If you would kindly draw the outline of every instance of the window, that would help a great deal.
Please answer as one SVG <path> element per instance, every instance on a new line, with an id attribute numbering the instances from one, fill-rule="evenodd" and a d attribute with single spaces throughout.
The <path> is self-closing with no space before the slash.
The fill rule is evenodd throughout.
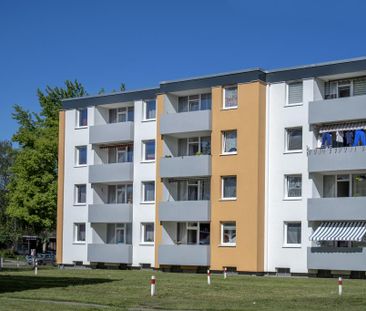
<path id="1" fill-rule="evenodd" d="M 285 222 L 285 241 L 284 245 L 287 246 L 301 246 L 301 222 Z"/>
<path id="2" fill-rule="evenodd" d="M 144 113 L 144 120 L 155 120 L 156 116 L 156 100 L 154 99 L 152 100 L 146 100 L 144 103 L 145 110 Z"/>
<path id="3" fill-rule="evenodd" d="M 125 244 L 126 242 L 126 225 L 124 223 L 120 223 L 115 225 L 115 234 L 116 244 Z"/>
<path id="4" fill-rule="evenodd" d="M 177 225 L 177 244 L 204 245 L 210 245 L 210 223 L 188 222 L 178 222 Z"/>
<path id="5" fill-rule="evenodd" d="M 359 173 L 357 174 L 350 174 L 328 175 L 323 176 L 323 197 L 327 198 L 338 197 L 366 197 L 366 173 Z"/>
<path id="6" fill-rule="evenodd" d="M 108 163 L 119 163 L 132 162 L 133 160 L 133 145 L 131 144 L 127 144 L 125 145 L 113 146 L 108 148 Z"/>
<path id="7" fill-rule="evenodd" d="M 230 109 L 239 107 L 238 106 L 238 100 L 237 102 L 238 97 L 237 90 L 237 86 L 232 86 L 228 87 L 225 87 L 224 90 L 224 104 L 223 108 L 226 109 Z"/>
<path id="8" fill-rule="evenodd" d="M 155 200 L 155 183 L 154 181 L 150 181 L 148 182 L 144 182 L 142 183 L 143 193 L 143 202 L 147 203 L 156 201 Z"/>
<path id="9" fill-rule="evenodd" d="M 141 239 L 143 243 L 154 243 L 154 223 L 143 223 L 142 226 L 142 239 Z"/>
<path id="10" fill-rule="evenodd" d="M 108 188 L 108 204 L 129 204 L 133 203 L 133 188 L 132 184 L 127 184 L 123 185 L 109 185 Z"/>
<path id="11" fill-rule="evenodd" d="M 230 246 L 235 246 L 236 244 L 236 223 L 234 222 L 228 222 L 226 223 L 222 223 L 221 226 L 221 245 Z"/>
<path id="12" fill-rule="evenodd" d="M 88 113 L 87 108 L 81 108 L 83 109 L 79 109 L 77 115 L 78 113 L 78 122 L 77 120 L 78 127 L 86 127 L 88 124 Z"/>
<path id="13" fill-rule="evenodd" d="M 236 199 L 236 186 L 237 179 L 236 181 L 236 176 L 225 176 L 227 177 L 222 177 L 222 199 L 226 199 L 228 200 L 232 199 Z"/>
<path id="14" fill-rule="evenodd" d="M 285 198 L 289 198 L 292 199 L 297 198 L 301 198 L 302 194 L 302 176 L 300 175 L 286 175 L 285 178 Z"/>
<path id="15" fill-rule="evenodd" d="M 118 123 L 130 121 L 134 121 L 134 107 L 123 107 L 119 108 L 111 109 L 109 111 L 109 123 Z"/>
<path id="16" fill-rule="evenodd" d="M 352 175 L 352 194 L 354 197 L 365 196 L 366 196 L 366 174 L 358 174 L 356 175 Z"/>
<path id="17" fill-rule="evenodd" d="M 223 131 L 222 134 L 222 153 L 225 154 L 236 154 L 237 152 L 237 132 L 236 130 L 232 130 L 230 131 Z"/>
<path id="18" fill-rule="evenodd" d="M 144 141 L 142 142 L 143 148 L 143 161 L 154 161 L 155 159 L 155 140 L 147 140 L 149 141 Z"/>
<path id="19" fill-rule="evenodd" d="M 205 200 L 209 200 L 210 198 L 210 180 L 208 179 L 190 179 L 186 180 L 182 180 L 174 181 L 177 183 L 177 187 L 178 191 L 177 198 L 178 201 L 185 201 L 189 200 L 190 201 Z"/>
<path id="20" fill-rule="evenodd" d="M 76 147 L 76 165 L 86 165 L 87 163 L 87 146 L 80 146 Z"/>
<path id="21" fill-rule="evenodd" d="M 107 226 L 107 244 L 131 244 L 132 242 L 132 228 L 131 223 L 108 223 Z"/>
<path id="22" fill-rule="evenodd" d="M 74 242 L 84 243 L 86 240 L 86 227 L 85 223 L 75 223 L 74 226 Z"/>
<path id="23" fill-rule="evenodd" d="M 293 82 L 288 84 L 288 100 L 287 104 L 290 105 L 297 105 L 302 103 L 303 101 L 303 82 L 301 81 L 297 81 L 299 82 Z"/>
<path id="24" fill-rule="evenodd" d="M 302 128 L 300 127 L 298 128 L 290 128 L 286 129 L 286 151 L 301 151 L 302 149 Z"/>
<path id="25" fill-rule="evenodd" d="M 212 94 L 209 93 L 205 94 L 194 95 L 179 97 L 178 102 L 178 112 L 186 112 L 204 110 L 210 110 L 211 108 L 211 95 Z"/>
<path id="26" fill-rule="evenodd" d="M 208 135 L 207 137 L 196 137 L 180 139 L 178 141 L 178 156 L 187 156 L 200 155 L 202 154 L 207 155 L 211 153 L 211 139 Z"/>
<path id="27" fill-rule="evenodd" d="M 75 203 L 78 204 L 85 204 L 86 202 L 86 185 L 84 184 L 80 184 L 82 185 L 76 185 L 75 188 L 76 195 L 75 198 Z"/>
<path id="28" fill-rule="evenodd" d="M 325 99 L 340 98 L 345 97 L 362 95 L 366 95 L 366 77 L 358 77 L 360 78 L 348 79 L 344 80 L 330 81 L 325 83 Z"/>

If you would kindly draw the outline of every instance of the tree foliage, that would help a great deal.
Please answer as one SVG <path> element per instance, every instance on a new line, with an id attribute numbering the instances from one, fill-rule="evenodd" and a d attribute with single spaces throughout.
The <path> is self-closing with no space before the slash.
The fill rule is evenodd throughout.
<path id="1" fill-rule="evenodd" d="M 18 143 L 19 147 L 11 172 L 10 182 L 8 186 L 9 193 L 8 197 L 9 203 L 7 210 L 8 215 L 20 221 L 28 230 L 34 234 L 38 234 L 55 229 L 56 222 L 57 188 L 58 132 L 59 112 L 61 108 L 61 100 L 68 98 L 88 95 L 80 82 L 76 81 L 66 81 L 63 88 L 47 86 L 44 91 L 40 90 L 36 91 L 41 109 L 39 113 L 31 113 L 25 110 L 20 105 L 14 105 L 14 110 L 13 117 L 17 122 L 19 126 L 18 130 L 13 137 L 13 141 Z"/>

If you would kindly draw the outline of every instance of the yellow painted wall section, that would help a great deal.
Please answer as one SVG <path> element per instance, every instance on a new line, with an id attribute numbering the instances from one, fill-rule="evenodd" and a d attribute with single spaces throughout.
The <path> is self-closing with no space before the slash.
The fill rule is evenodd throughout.
<path id="1" fill-rule="evenodd" d="M 157 124 L 156 153 L 156 187 L 155 200 L 156 204 L 155 215 L 155 268 L 159 268 L 158 257 L 158 251 L 161 239 L 162 233 L 162 227 L 160 224 L 159 215 L 158 210 L 159 212 L 159 204 L 162 200 L 163 185 L 161 181 L 160 174 L 160 160 L 163 154 L 163 141 L 162 137 L 160 133 L 160 123 L 161 117 L 164 111 L 164 101 L 165 95 L 157 95 L 157 116 L 156 120 Z"/>
<path id="2" fill-rule="evenodd" d="M 265 170 L 265 116 L 266 98 L 265 85 L 260 82 L 238 84 L 238 109 L 223 110 L 223 87 L 212 87 L 212 134 L 211 138 L 212 166 L 211 189 L 211 269 L 220 271 L 224 267 L 236 267 L 237 271 L 250 272 L 263 272 L 264 268 L 264 200 L 265 190 L 264 186 Z M 221 176 L 237 175 L 237 199 L 233 201 L 221 201 Z M 222 145 L 222 131 L 237 129 L 237 155 L 221 155 Z M 225 221 L 236 221 L 236 247 L 221 246 L 221 224 Z"/>
<path id="3" fill-rule="evenodd" d="M 63 220 L 64 198 L 64 166 L 65 144 L 65 111 L 60 111 L 59 116 L 59 128 L 58 151 L 58 183 L 57 206 L 57 220 L 56 239 L 57 237 L 56 244 L 56 261 L 58 264 L 62 264 L 63 252 Z"/>

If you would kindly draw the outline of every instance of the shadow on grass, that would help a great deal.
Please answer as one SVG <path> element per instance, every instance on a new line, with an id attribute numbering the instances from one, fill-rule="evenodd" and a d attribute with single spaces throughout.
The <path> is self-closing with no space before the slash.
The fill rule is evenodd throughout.
<path id="1" fill-rule="evenodd" d="M 27 276 L 5 275 L 0 274 L 0 294 L 5 293 L 15 292 L 29 290 L 45 288 L 52 288 L 74 286 L 87 285 L 98 284 L 110 282 L 114 280 L 99 278 L 91 278 L 69 277 L 60 277 L 38 276 Z"/>

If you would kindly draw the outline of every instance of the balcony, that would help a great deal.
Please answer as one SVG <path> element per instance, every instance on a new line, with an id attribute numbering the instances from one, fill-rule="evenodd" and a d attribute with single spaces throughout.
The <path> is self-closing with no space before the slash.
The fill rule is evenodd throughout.
<path id="1" fill-rule="evenodd" d="M 125 223 L 132 222 L 132 204 L 92 204 L 88 206 L 88 222 L 93 223 Z"/>
<path id="2" fill-rule="evenodd" d="M 210 221 L 210 201 L 204 200 L 200 201 L 167 201 L 159 203 L 159 221 L 174 221 L 178 222 L 183 221 Z"/>
<path id="3" fill-rule="evenodd" d="M 308 150 L 308 169 L 310 173 L 323 172 L 347 171 L 352 170 L 357 170 L 366 169 L 366 146 L 360 146 L 358 147 L 328 148 L 322 149 L 316 149 Z"/>
<path id="4" fill-rule="evenodd" d="M 89 144 L 102 144 L 115 143 L 120 142 L 133 141 L 134 137 L 134 122 L 121 122 L 119 123 L 113 123 L 101 125 L 91 126 L 89 132 Z"/>
<path id="5" fill-rule="evenodd" d="M 162 115 L 160 123 L 160 134 L 165 135 L 172 135 L 182 133 L 198 132 L 207 131 L 211 131 L 211 110 L 203 110 L 201 111 L 187 112 L 166 114 Z"/>
<path id="6" fill-rule="evenodd" d="M 309 103 L 309 124 L 330 123 L 343 121 L 350 120 L 355 120 L 366 119 L 366 94 L 361 96 L 356 96 L 316 101 Z"/>
<path id="7" fill-rule="evenodd" d="M 126 162 L 124 163 L 117 163 L 109 164 L 93 165 L 89 166 L 89 183 L 124 182 L 133 181 L 133 162 Z"/>
<path id="8" fill-rule="evenodd" d="M 308 199 L 308 204 L 307 213 L 308 221 L 334 221 L 355 220 L 357 221 L 366 219 L 366 197 L 340 197 L 338 198 L 320 198 Z"/>
<path id="9" fill-rule="evenodd" d="M 161 158 L 160 163 L 160 177 L 163 178 L 188 177 L 211 176 L 211 155 L 198 155 L 196 156 L 173 157 L 171 158 Z"/>
<path id="10" fill-rule="evenodd" d="M 307 261 L 308 269 L 335 270 L 365 271 L 366 271 L 366 248 L 346 248 L 324 247 L 309 247 L 307 253 Z"/>
<path id="11" fill-rule="evenodd" d="M 166 265 L 203 266 L 210 266 L 210 245 L 159 245 L 158 261 L 160 265 Z"/>
<path id="12" fill-rule="evenodd" d="M 132 264 L 132 245 L 122 244 L 88 244 L 87 251 L 87 260 L 91 262 L 110 263 L 115 263 Z"/>

